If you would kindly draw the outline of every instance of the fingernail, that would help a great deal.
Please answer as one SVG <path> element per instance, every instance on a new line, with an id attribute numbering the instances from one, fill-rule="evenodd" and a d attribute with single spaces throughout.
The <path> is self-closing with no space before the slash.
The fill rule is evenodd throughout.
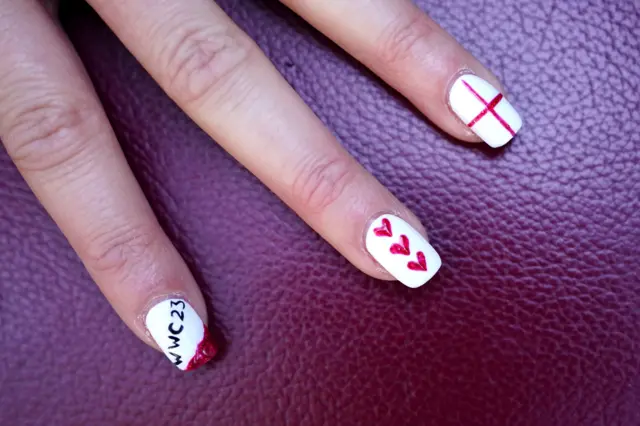
<path id="1" fill-rule="evenodd" d="M 422 286 L 436 274 L 442 264 L 440 256 L 424 237 L 405 221 L 394 215 L 385 214 L 374 220 L 367 231 L 365 242 L 366 248 L 376 261 L 400 282 L 408 287 L 415 288 Z"/>
<path id="2" fill-rule="evenodd" d="M 160 348 L 174 365 L 181 370 L 188 371 L 195 369 L 211 360 L 217 352 L 217 348 L 206 326 L 192 307 L 183 299 L 169 299 L 161 302 L 152 307 L 146 315 L 145 323 L 148 330 Z"/>
<path id="3" fill-rule="evenodd" d="M 469 74 L 464 74 L 456 80 L 450 90 L 449 99 L 450 106 L 454 112 L 471 130 L 491 147 L 498 148 L 508 143 L 522 127 L 522 119 L 515 109 L 498 90 L 482 78 Z"/>

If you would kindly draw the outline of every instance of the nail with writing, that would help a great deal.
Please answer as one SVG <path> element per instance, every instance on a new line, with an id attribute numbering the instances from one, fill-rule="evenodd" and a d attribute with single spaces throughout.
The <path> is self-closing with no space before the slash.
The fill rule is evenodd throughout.
<path id="1" fill-rule="evenodd" d="M 374 220 L 367 231 L 365 239 L 365 246 L 376 261 L 400 282 L 409 287 L 414 288 L 420 287 L 432 278 L 437 272 L 441 266 L 441 258 L 432 246 L 427 242 L 425 238 L 405 221 L 394 215 L 385 214 Z"/>
<path id="2" fill-rule="evenodd" d="M 169 299 L 161 302 L 150 309 L 145 319 L 146 327 L 162 351 L 177 368 L 184 371 L 190 371 L 206 363 L 216 355 L 217 348 L 206 326 L 195 311 L 184 299 Z"/>
<path id="3" fill-rule="evenodd" d="M 507 144 L 521 128 L 523 123 L 521 117 L 515 109 L 497 89 L 483 79 L 474 75 L 466 74 L 458 78 L 452 86 L 449 96 L 449 103 L 454 112 L 470 129 L 490 146 L 496 148 Z"/>

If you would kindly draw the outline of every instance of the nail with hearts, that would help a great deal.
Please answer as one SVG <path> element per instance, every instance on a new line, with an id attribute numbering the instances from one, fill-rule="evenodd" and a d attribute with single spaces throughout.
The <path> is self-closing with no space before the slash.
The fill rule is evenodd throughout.
<path id="1" fill-rule="evenodd" d="M 366 232 L 365 241 L 366 248 L 376 261 L 400 282 L 409 287 L 414 288 L 420 287 L 432 278 L 437 272 L 441 266 L 441 260 L 439 255 L 423 236 L 404 220 L 394 215 L 384 214 L 373 221 Z"/>
<path id="2" fill-rule="evenodd" d="M 174 365 L 181 370 L 186 371 L 192 370 L 204 364 L 213 358 L 217 352 L 217 348 L 210 335 L 206 326 L 192 307 L 184 299 L 169 299 L 161 302 L 152 307 L 147 314 L 145 321 L 147 329 L 160 348 Z"/>

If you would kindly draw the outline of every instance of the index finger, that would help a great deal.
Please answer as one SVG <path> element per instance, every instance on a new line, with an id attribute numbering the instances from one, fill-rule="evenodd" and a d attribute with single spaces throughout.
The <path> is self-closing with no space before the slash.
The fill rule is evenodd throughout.
<path id="1" fill-rule="evenodd" d="M 473 141 L 477 139 L 474 133 L 492 147 L 500 147 L 509 142 L 521 128 L 522 120 L 516 111 L 500 92 L 500 84 L 497 78 L 451 36 L 409 0 L 351 0 L 345 1 L 281 0 L 376 73 L 406 97 L 440 128 L 459 139 Z"/>

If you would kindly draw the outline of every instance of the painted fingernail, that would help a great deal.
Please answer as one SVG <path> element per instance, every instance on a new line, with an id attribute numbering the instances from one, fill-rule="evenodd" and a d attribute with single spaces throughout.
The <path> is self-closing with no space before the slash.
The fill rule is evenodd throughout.
<path id="1" fill-rule="evenodd" d="M 367 231 L 365 242 L 366 248 L 378 263 L 399 281 L 408 287 L 415 288 L 422 286 L 436 274 L 442 264 L 440 256 L 424 237 L 405 221 L 394 215 L 385 214 L 374 220 Z"/>
<path id="2" fill-rule="evenodd" d="M 206 363 L 216 355 L 217 348 L 206 326 L 192 307 L 183 299 L 169 299 L 161 302 L 151 308 L 146 316 L 145 323 L 148 330 L 160 348 L 174 365 L 181 370 L 186 371 L 193 370 Z"/>
<path id="3" fill-rule="evenodd" d="M 522 127 L 522 119 L 515 109 L 498 90 L 482 78 L 466 73 L 457 79 L 450 90 L 449 99 L 450 106 L 455 113 L 470 129 L 490 146 L 495 148 L 500 147 L 508 143 Z"/>

